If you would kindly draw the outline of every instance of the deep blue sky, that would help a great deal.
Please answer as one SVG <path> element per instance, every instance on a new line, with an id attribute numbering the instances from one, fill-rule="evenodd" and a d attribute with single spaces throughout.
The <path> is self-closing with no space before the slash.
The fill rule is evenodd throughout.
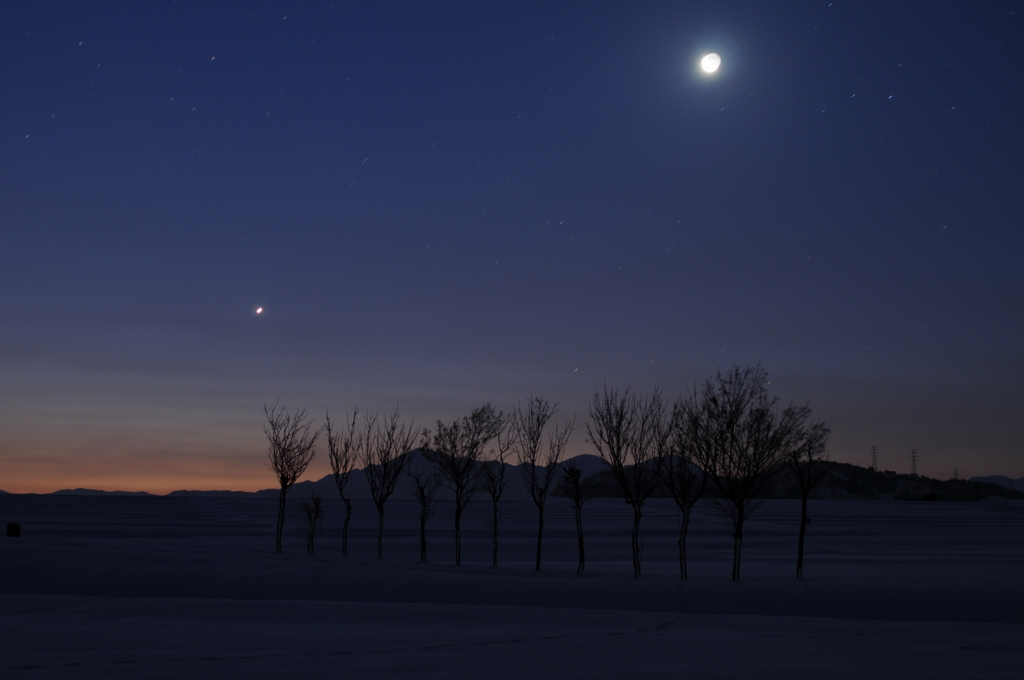
<path id="1" fill-rule="evenodd" d="M 876 443 L 882 468 L 909 471 L 909 448 L 918 447 L 925 475 L 1024 474 L 1021 233 L 1024 204 L 1024 2 L 535 3 L 147 2 L 25 2 L 0 3 L 0 489 L 45 491 L 68 486 L 107 488 L 259 488 L 274 485 L 262 462 L 261 399 L 321 410 L 400 408 L 425 426 L 491 400 L 501 407 L 540 392 L 582 419 L 592 390 L 601 383 L 678 393 L 722 367 L 762 362 L 780 399 L 806 402 L 833 427 L 832 457 L 865 465 Z M 711 49 L 723 55 L 723 68 L 713 78 L 698 74 L 697 59 Z M 579 431 L 572 453 L 590 451 Z"/>

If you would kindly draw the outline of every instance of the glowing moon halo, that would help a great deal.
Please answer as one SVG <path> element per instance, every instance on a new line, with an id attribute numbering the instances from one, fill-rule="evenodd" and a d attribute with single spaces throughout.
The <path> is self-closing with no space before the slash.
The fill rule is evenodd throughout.
<path id="1" fill-rule="evenodd" d="M 719 68 L 722 60 L 719 54 L 713 52 L 706 55 L 701 59 L 700 64 L 703 71 L 708 74 L 716 72 Z"/>

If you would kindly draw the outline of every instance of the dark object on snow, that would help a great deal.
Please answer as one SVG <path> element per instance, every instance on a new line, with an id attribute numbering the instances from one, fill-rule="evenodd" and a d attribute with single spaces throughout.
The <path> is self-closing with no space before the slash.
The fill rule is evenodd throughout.
<path id="1" fill-rule="evenodd" d="M 21 533 L 21 529 L 20 524 L 16 523 L 9 523 L 7 526 L 6 537 L 20 537 Z"/>

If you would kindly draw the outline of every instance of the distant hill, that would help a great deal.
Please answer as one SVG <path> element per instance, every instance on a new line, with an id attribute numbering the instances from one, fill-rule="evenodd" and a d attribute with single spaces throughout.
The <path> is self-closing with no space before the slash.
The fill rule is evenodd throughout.
<path id="1" fill-rule="evenodd" d="M 1005 476 L 999 475 L 993 476 L 972 477 L 970 481 L 974 482 L 998 484 L 1007 488 L 1024 492 L 1024 476 L 1015 480 Z"/>
<path id="2" fill-rule="evenodd" d="M 997 499 L 1024 499 L 1024 493 L 996 484 L 971 480 L 938 480 L 922 476 L 875 470 L 845 463 L 835 463 L 830 475 L 811 493 L 813 498 L 920 500 L 955 501 L 975 501 Z M 798 498 L 800 494 L 795 481 L 789 473 L 785 472 L 778 476 L 771 492 L 771 497 L 782 498 Z"/>
<path id="3" fill-rule="evenodd" d="M 201 496 L 224 497 L 251 496 L 255 494 L 252 492 L 221 490 L 179 490 L 168 493 L 167 496 Z"/>
<path id="4" fill-rule="evenodd" d="M 50 495 L 108 495 L 131 496 L 153 496 L 154 494 L 142 491 L 133 492 L 123 491 L 108 491 L 80 488 L 74 489 L 66 489 L 55 491 Z"/>

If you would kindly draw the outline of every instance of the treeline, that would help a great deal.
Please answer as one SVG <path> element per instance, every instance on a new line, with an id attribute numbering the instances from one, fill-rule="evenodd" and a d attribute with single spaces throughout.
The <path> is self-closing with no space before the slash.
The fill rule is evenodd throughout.
<path id="1" fill-rule="evenodd" d="M 769 483 L 784 470 L 802 499 L 795 576 L 802 577 L 808 495 L 832 467 L 827 456 L 828 425 L 813 419 L 809 406 L 782 405 L 768 393 L 767 373 L 759 366 L 722 371 L 670 403 L 657 388 L 649 393 L 603 387 L 596 390 L 583 425 L 587 441 L 606 466 L 604 476 L 610 478 L 633 513 L 631 547 L 634 578 L 642 576 L 642 554 L 639 537 L 645 502 L 657 494 L 673 498 L 679 510 L 678 551 L 680 578 L 687 579 L 686 541 L 692 510 L 699 499 L 707 495 L 724 517 L 734 540 L 732 578 L 739 580 L 744 528 Z M 426 527 L 435 510 L 438 490 L 446 487 L 454 498 L 455 564 L 461 563 L 461 520 L 467 504 L 480 495 L 488 501 L 493 564 L 497 567 L 504 492 L 511 480 L 507 463 L 515 461 L 538 516 L 535 568 L 540 570 L 546 502 L 555 490 L 572 500 L 578 539 L 578 573 L 585 569 L 584 504 L 590 495 L 575 462 L 561 463 L 570 437 L 577 428 L 575 418 L 556 420 L 557 405 L 535 395 L 504 414 L 488 402 L 465 416 L 421 430 L 398 414 L 348 414 L 340 424 L 328 414 L 318 430 L 303 408 L 292 413 L 278 404 L 264 406 L 269 462 L 280 486 L 276 549 L 280 553 L 288 491 L 313 460 L 322 437 L 345 513 L 342 535 L 342 556 L 347 556 L 352 500 L 345 491 L 352 471 L 361 465 L 378 515 L 377 557 L 382 559 L 386 503 L 404 479 L 420 506 L 420 560 L 427 557 Z M 308 521 L 307 551 L 313 552 L 321 501 L 315 496 L 303 505 Z M 408 469 L 409 451 L 418 446 L 429 464 L 426 468 Z"/>

